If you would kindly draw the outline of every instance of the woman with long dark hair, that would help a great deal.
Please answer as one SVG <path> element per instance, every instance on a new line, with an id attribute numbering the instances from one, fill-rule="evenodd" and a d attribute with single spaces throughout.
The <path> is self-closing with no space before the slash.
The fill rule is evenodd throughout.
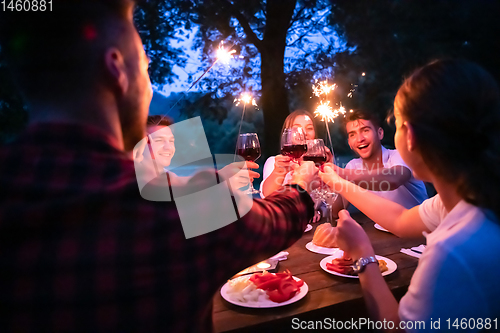
<path id="1" fill-rule="evenodd" d="M 263 178 L 260 189 L 263 197 L 268 196 L 288 182 L 291 178 L 292 162 L 291 157 L 280 155 L 269 157 L 266 161 L 263 170 Z M 316 138 L 316 130 L 312 114 L 308 111 L 300 109 L 294 111 L 288 115 L 284 122 L 281 132 L 282 135 L 286 128 L 287 129 L 294 127 L 303 127 L 307 140 L 311 140 Z"/>
<path id="2" fill-rule="evenodd" d="M 388 319 L 395 322 L 412 320 L 425 321 L 425 331 L 430 330 L 430 320 L 440 320 L 442 326 L 457 319 L 482 318 L 480 326 L 475 319 L 476 329 L 484 328 L 486 318 L 494 319 L 500 316 L 500 288 L 498 282 L 500 271 L 496 258 L 500 251 L 500 92 L 497 84 L 490 74 L 476 64 L 462 60 L 438 60 L 418 69 L 400 87 L 394 102 L 394 114 L 396 122 L 395 145 L 402 158 L 413 171 L 415 177 L 432 183 L 439 194 L 408 210 L 397 204 L 363 191 L 357 186 L 342 179 L 327 166 L 321 178 L 374 221 L 399 236 L 420 236 L 423 232 L 427 239 L 427 246 L 420 259 L 407 293 L 398 304 L 381 275 L 377 265 L 371 265 L 375 253 L 365 232 L 344 210 L 340 212 L 337 241 L 340 247 L 353 259 L 357 260 L 356 266 L 369 311 L 376 320 Z"/>

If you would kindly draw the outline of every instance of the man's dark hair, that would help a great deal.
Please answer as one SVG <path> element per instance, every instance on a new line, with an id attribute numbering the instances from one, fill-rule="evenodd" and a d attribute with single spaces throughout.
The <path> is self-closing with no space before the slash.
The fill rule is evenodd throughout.
<path id="1" fill-rule="evenodd" d="M 362 110 L 363 109 L 356 109 L 346 113 L 344 120 L 344 127 L 349 122 L 359 120 L 368 120 L 374 125 L 375 129 L 377 129 L 381 127 L 381 122 L 379 118 L 376 114 Z"/>
<path id="2" fill-rule="evenodd" d="M 174 123 L 173 119 L 167 116 L 155 115 L 149 115 L 147 121 L 147 126 L 169 126 L 173 124 L 175 124 Z"/>
<path id="3" fill-rule="evenodd" d="M 125 26 L 133 2 L 129 0 L 72 0 L 70 1 L 54 1 L 52 11 L 22 12 L 10 11 L 0 12 L 0 44 L 2 55 L 5 59 L 16 83 L 29 102 L 63 99 L 92 88 L 104 64 L 102 60 L 106 48 L 117 43 L 117 32 Z"/>

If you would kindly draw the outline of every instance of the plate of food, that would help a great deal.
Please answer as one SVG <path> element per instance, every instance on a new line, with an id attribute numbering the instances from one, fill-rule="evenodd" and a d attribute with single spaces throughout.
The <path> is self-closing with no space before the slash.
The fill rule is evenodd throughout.
<path id="1" fill-rule="evenodd" d="M 339 251 L 336 253 L 328 257 L 323 258 L 320 262 L 320 267 L 328 273 L 339 276 L 343 277 L 352 278 L 360 278 L 352 271 L 353 260 L 348 258 L 344 258 L 343 251 Z M 379 268 L 383 276 L 388 275 L 396 271 L 397 267 L 396 263 L 390 259 L 377 255 L 375 256 L 379 263 Z"/>
<path id="2" fill-rule="evenodd" d="M 333 254 L 338 251 L 338 247 L 335 241 L 336 231 L 337 233 L 337 228 L 332 226 L 330 223 L 325 223 L 318 225 L 314 233 L 313 240 L 306 244 L 306 248 L 310 251 L 316 253 L 329 255 Z"/>
<path id="3" fill-rule="evenodd" d="M 381 231 L 388 232 L 390 233 L 390 231 L 384 228 L 380 225 L 376 223 L 374 225 L 375 228 Z"/>
<path id="4" fill-rule="evenodd" d="M 273 273 L 265 272 L 242 276 L 230 280 L 221 287 L 221 296 L 228 302 L 239 306 L 251 308 L 270 308 L 284 306 L 298 301 L 304 297 L 308 291 L 308 285 L 302 280 L 293 276 L 288 270 L 280 273 Z"/>

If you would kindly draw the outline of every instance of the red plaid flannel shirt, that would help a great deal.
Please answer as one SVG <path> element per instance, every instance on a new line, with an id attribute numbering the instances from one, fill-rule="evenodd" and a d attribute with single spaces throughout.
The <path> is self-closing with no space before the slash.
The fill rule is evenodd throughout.
<path id="1" fill-rule="evenodd" d="M 0 148 L 0 332 L 27 331 L 140 332 L 199 332 L 211 330 L 212 298 L 217 289 L 233 274 L 288 247 L 300 238 L 307 222 L 312 215 L 312 203 L 308 195 L 289 187 L 284 193 L 271 196 L 264 200 L 255 200 L 251 211 L 238 221 L 208 234 L 190 239 L 185 238 L 174 202 L 151 202 L 140 197 L 132 159 L 125 153 L 115 148 L 112 138 L 95 128 L 64 124 L 39 124 L 30 127 L 16 142 Z"/>

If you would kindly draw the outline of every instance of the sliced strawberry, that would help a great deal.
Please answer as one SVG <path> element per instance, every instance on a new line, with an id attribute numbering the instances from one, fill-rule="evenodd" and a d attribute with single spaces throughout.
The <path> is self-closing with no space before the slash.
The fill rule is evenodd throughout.
<path id="1" fill-rule="evenodd" d="M 299 288 L 296 284 L 296 283 L 284 280 L 281 280 L 281 282 L 278 289 L 270 291 L 267 292 L 268 295 L 270 300 L 274 302 L 281 303 L 286 301 L 292 298 L 296 293 L 299 289 Z"/>

